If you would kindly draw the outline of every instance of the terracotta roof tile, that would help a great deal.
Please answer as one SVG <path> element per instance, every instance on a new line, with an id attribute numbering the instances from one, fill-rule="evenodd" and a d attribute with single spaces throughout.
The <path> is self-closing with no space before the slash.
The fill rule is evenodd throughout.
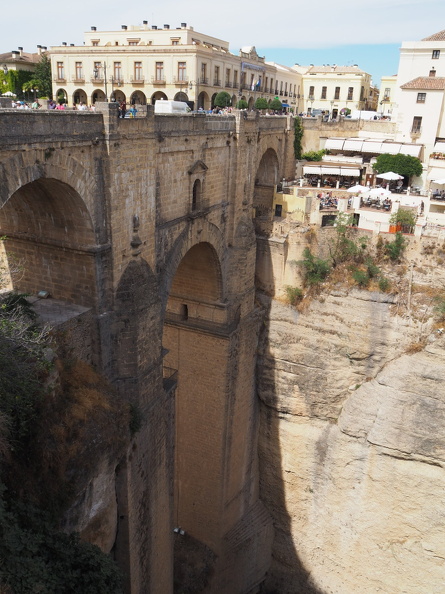
<path id="1" fill-rule="evenodd" d="M 445 77 L 418 77 L 400 86 L 400 88 L 405 89 L 432 90 L 445 90 Z"/>
<path id="2" fill-rule="evenodd" d="M 445 30 L 443 30 L 439 32 L 425 38 L 420 41 L 445 41 Z"/>
<path id="3" fill-rule="evenodd" d="M 308 69 L 307 73 L 340 73 L 347 74 L 351 73 L 362 74 L 366 73 L 357 66 L 312 66 Z"/>

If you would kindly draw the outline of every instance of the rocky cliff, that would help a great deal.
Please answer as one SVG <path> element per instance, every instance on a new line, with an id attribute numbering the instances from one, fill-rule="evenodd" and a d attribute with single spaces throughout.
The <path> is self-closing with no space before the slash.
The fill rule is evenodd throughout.
<path id="1" fill-rule="evenodd" d="M 283 594 L 358 594 L 419 594 L 445 591 L 445 509 L 443 505 L 445 448 L 445 342 L 440 329 L 432 325 L 430 308 L 419 300 L 415 316 L 402 305 L 402 297 L 343 288 L 329 291 L 314 301 L 301 313 L 293 307 L 265 297 L 261 299 L 267 312 L 259 353 L 258 392 L 261 402 L 262 428 L 260 433 L 261 497 L 274 518 L 276 532 L 272 564 L 265 591 Z"/>

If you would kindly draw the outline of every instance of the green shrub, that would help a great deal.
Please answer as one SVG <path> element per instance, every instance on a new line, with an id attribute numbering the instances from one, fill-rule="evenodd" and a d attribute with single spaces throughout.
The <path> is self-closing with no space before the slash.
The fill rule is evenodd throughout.
<path id="1" fill-rule="evenodd" d="M 352 271 L 352 276 L 354 280 L 358 285 L 358 286 L 362 288 L 366 288 L 369 284 L 370 280 L 370 278 L 367 271 L 365 271 L 357 268 Z"/>
<path id="2" fill-rule="evenodd" d="M 445 321 L 445 296 L 441 295 L 443 296 L 437 296 L 435 299 L 435 305 L 434 310 L 438 317 L 439 321 Z"/>
<path id="3" fill-rule="evenodd" d="M 256 109 L 260 110 L 264 110 L 269 108 L 268 100 L 262 97 L 258 97 L 256 100 L 254 105 Z"/>
<path id="4" fill-rule="evenodd" d="M 398 232 L 396 234 L 395 241 L 387 243 L 384 247 L 385 252 L 389 257 L 393 261 L 399 261 L 406 247 L 407 243 L 406 239 L 403 237 L 402 233 Z"/>
<path id="5" fill-rule="evenodd" d="M 368 257 L 365 262 L 367 268 L 367 272 L 370 279 L 372 279 L 378 276 L 380 272 L 380 269 L 378 268 L 370 257 Z"/>
<path id="6" fill-rule="evenodd" d="M 378 286 L 379 284 L 379 288 L 382 292 L 386 292 L 389 290 L 390 286 L 390 280 L 385 277 L 381 276 L 379 279 Z"/>
<path id="7" fill-rule="evenodd" d="M 312 254 L 309 248 L 305 248 L 303 252 L 303 260 L 298 263 L 302 268 L 306 285 L 315 285 L 326 279 L 330 272 L 330 266 L 327 261 L 316 257 Z"/>
<path id="8" fill-rule="evenodd" d="M 303 159 L 307 161 L 322 161 L 322 157 L 326 154 L 326 149 L 322 149 L 318 151 L 309 151 L 301 155 L 301 159 Z"/>
<path id="9" fill-rule="evenodd" d="M 301 288 L 289 286 L 286 286 L 285 290 L 286 290 L 287 299 L 291 305 L 297 305 L 303 298 L 303 292 Z"/>
<path id="10" fill-rule="evenodd" d="M 242 99 L 238 101 L 236 105 L 237 109 L 243 110 L 248 108 L 248 102 Z"/>

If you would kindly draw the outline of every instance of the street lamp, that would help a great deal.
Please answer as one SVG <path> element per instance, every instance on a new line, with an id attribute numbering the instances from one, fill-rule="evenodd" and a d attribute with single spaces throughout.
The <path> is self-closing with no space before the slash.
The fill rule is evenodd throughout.
<path id="1" fill-rule="evenodd" d="M 105 96 L 105 101 L 108 102 L 107 91 L 107 81 L 106 66 L 106 62 L 104 60 L 103 66 L 104 72 L 104 76 Z M 95 67 L 93 70 L 93 73 L 94 79 L 98 79 L 100 73 L 99 68 Z M 100 64 L 102 68 L 102 64 L 100 62 Z"/>
<path id="2" fill-rule="evenodd" d="M 310 103 L 310 113 L 312 113 L 312 108 L 314 101 L 314 97 L 313 95 L 309 95 L 307 99 L 307 102 Z"/>
<path id="3" fill-rule="evenodd" d="M 203 104 L 201 107 L 199 104 L 199 79 L 196 81 L 190 81 L 189 84 L 189 90 L 192 91 L 194 85 L 196 87 L 195 96 L 195 100 L 194 105 L 196 102 L 196 106 L 199 110 L 200 107 L 204 108 Z"/>

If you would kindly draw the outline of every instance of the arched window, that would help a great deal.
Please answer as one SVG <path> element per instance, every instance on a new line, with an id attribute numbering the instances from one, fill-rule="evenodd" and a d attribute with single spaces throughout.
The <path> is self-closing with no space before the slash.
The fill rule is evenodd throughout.
<path id="1" fill-rule="evenodd" d="M 193 187 L 192 204 L 192 209 L 193 211 L 199 208 L 201 204 L 201 193 L 202 191 L 201 182 L 198 178 L 194 183 Z"/>

